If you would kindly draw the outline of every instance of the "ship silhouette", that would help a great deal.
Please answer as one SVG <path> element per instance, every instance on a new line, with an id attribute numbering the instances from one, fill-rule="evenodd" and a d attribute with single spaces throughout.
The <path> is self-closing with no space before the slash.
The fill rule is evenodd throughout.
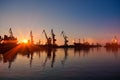
<path id="1" fill-rule="evenodd" d="M 11 27 L 9 30 L 9 34 L 11 35 L 7 36 L 9 35 L 4 35 L 3 39 L 0 35 L 0 52 L 4 52 L 9 50 L 15 47 L 16 45 L 17 47 L 17 41 L 18 43 L 17 38 L 14 37 L 13 34 Z"/>

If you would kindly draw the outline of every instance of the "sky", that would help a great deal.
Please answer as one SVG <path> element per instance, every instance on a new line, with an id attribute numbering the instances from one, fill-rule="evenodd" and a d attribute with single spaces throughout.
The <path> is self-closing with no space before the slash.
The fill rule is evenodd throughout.
<path id="1" fill-rule="evenodd" d="M 120 39 L 120 1 L 118 0 L 0 0 L 0 35 L 2 36 L 5 34 L 9 35 L 9 29 L 11 26 L 14 36 L 18 38 L 19 42 L 20 41 L 24 39 L 30 39 L 30 31 L 32 30 L 34 38 L 34 42 L 37 43 L 40 39 L 42 43 L 45 43 L 45 37 L 43 33 L 42 34 L 43 29 L 45 29 L 48 36 L 51 36 L 50 32 L 52 28 L 53 29 L 57 39 L 57 44 L 64 44 L 64 40 L 62 36 L 60 35 L 61 31 L 64 31 L 67 36 L 68 36 L 69 44 L 72 44 L 73 39 L 74 40 L 77 42 L 80 37 L 81 41 L 84 39 L 87 41 L 92 42 L 97 42 L 101 43 L 111 41 L 112 38 L 116 35 L 119 41 Z"/>

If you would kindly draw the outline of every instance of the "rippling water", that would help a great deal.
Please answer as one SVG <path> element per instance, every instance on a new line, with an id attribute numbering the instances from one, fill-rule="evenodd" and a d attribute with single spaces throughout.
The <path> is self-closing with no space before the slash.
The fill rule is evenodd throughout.
<path id="1" fill-rule="evenodd" d="M 107 80 L 105 79 L 112 80 L 120 80 L 120 50 L 118 49 L 112 49 L 100 48 L 96 48 L 81 50 L 76 50 L 73 48 L 69 49 L 61 49 L 45 50 L 32 52 L 26 51 L 20 51 L 15 54 L 8 53 L 7 55 L 5 54 L 0 54 L 0 80 L 4 79 L 5 80 L 11 79 L 12 80 L 33 80 L 31 79 L 40 80 L 104 80 L 102 79 Z"/>

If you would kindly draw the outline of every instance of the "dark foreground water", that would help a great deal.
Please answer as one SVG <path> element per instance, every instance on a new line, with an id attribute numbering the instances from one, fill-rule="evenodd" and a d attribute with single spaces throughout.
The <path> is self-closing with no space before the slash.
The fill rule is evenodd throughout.
<path id="1" fill-rule="evenodd" d="M 71 49 L 61 49 L 45 50 L 40 51 L 32 52 L 25 51 L 17 52 L 17 54 L 10 54 L 4 55 L 6 54 L 0 54 L 0 80 L 120 80 L 120 50 L 116 49 L 95 48 L 94 48 L 92 49 L 79 50 Z"/>

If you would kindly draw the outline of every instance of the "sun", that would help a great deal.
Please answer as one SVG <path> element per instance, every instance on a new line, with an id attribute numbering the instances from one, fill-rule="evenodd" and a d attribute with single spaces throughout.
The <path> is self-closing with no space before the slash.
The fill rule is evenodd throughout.
<path id="1" fill-rule="evenodd" d="M 27 44 L 28 42 L 28 40 L 27 39 L 23 39 L 22 42 L 23 43 Z"/>

